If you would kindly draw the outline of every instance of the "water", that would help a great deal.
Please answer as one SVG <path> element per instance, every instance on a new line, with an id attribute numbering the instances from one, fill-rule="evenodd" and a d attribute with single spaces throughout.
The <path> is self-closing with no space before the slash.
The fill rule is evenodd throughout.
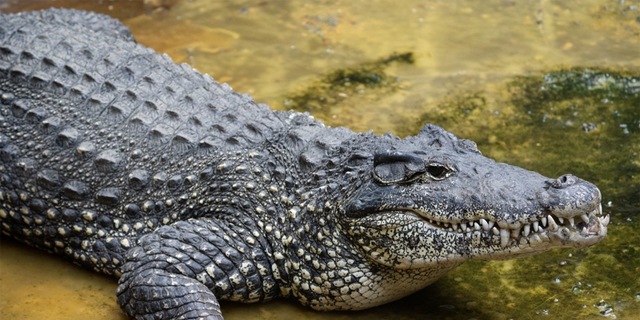
<path id="1" fill-rule="evenodd" d="M 553 177 L 570 172 L 601 187 L 605 213 L 612 214 L 609 235 L 601 244 L 582 250 L 555 250 L 535 257 L 506 261 L 470 261 L 421 292 L 387 305 L 359 312 L 318 313 L 285 299 L 253 305 L 222 303 L 226 319 L 281 319 L 290 318 L 329 319 L 539 319 L 613 318 L 634 319 L 640 318 L 640 136 L 640 1 L 382 1 L 146 1 L 64 1 L 54 5 L 99 11 L 118 18 L 131 28 L 138 41 L 230 84 L 237 92 L 246 92 L 275 109 L 308 111 L 332 126 L 345 126 L 357 131 L 391 132 L 401 136 L 416 134 L 425 121 L 435 123 L 462 137 L 474 140 L 485 155 Z M 0 319 L 125 319 L 115 302 L 116 282 L 2 237 L 0 249 Z M 0 5 L 3 12 L 50 7 L 51 2 L 11 0 Z"/>

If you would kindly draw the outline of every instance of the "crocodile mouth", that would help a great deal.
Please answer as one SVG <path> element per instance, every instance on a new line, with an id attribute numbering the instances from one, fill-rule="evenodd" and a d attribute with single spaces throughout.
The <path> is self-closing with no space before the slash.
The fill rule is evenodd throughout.
<path id="1" fill-rule="evenodd" d="M 575 240 L 579 241 L 593 237 L 601 237 L 606 235 L 608 225 L 610 221 L 609 215 L 602 216 L 602 206 L 600 205 L 590 212 L 570 217 L 560 217 L 552 212 L 548 212 L 537 220 L 517 223 L 513 226 L 504 221 L 496 220 L 494 217 L 465 220 L 458 222 L 448 222 L 436 220 L 428 217 L 423 213 L 413 211 L 424 221 L 432 226 L 445 232 L 458 233 L 462 234 L 476 232 L 480 231 L 489 234 L 498 239 L 502 248 L 519 244 L 522 239 L 542 241 L 547 239 L 553 235 L 558 235 L 563 238 Z"/>

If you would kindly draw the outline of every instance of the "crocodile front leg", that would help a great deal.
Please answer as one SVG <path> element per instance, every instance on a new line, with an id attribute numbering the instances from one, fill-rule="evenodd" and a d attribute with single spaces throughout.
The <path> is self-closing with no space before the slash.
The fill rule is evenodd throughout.
<path id="1" fill-rule="evenodd" d="M 128 252 L 117 292 L 119 304 L 128 315 L 137 319 L 222 319 L 217 299 L 245 302 L 266 301 L 279 295 L 279 289 L 271 271 L 273 263 L 270 248 L 267 243 L 257 232 L 251 233 L 247 227 L 230 226 L 227 222 L 208 218 L 201 218 L 176 223 L 170 226 L 165 226 L 141 238 L 138 246 Z"/>
<path id="2" fill-rule="evenodd" d="M 141 270 L 133 270 L 129 278 L 125 281 L 121 281 L 117 291 L 118 295 L 118 303 L 129 316 L 136 319 L 204 319 L 208 320 L 223 319 L 220 311 L 220 307 L 214 294 L 205 286 L 196 280 L 183 275 L 177 275 L 165 270 L 156 268 Z"/>

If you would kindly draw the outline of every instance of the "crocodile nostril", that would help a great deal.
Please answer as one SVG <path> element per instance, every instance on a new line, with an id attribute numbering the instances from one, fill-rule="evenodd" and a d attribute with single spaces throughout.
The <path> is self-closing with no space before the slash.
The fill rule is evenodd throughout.
<path id="1" fill-rule="evenodd" d="M 561 176 L 555 181 L 554 180 L 553 187 L 556 188 L 565 188 L 575 184 L 577 182 L 577 178 L 574 175 L 570 174 L 566 174 Z"/>

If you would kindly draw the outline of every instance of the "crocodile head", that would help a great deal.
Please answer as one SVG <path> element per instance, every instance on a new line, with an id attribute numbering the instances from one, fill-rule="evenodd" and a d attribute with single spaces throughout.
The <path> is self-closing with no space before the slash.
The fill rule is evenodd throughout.
<path id="1" fill-rule="evenodd" d="M 436 265 L 456 265 L 471 258 L 490 259 L 508 259 L 537 253 L 559 247 L 580 248 L 598 243 L 606 236 L 609 217 L 602 217 L 600 192 L 595 185 L 571 175 L 564 175 L 556 179 L 549 179 L 537 173 L 482 157 L 474 142 L 460 139 L 439 127 L 427 124 L 417 136 L 400 140 L 388 137 L 389 143 L 384 147 L 373 148 L 369 153 L 350 157 L 360 159 L 361 179 L 358 186 L 342 204 L 341 225 L 369 258 L 388 267 L 403 269 L 425 268 Z"/>

